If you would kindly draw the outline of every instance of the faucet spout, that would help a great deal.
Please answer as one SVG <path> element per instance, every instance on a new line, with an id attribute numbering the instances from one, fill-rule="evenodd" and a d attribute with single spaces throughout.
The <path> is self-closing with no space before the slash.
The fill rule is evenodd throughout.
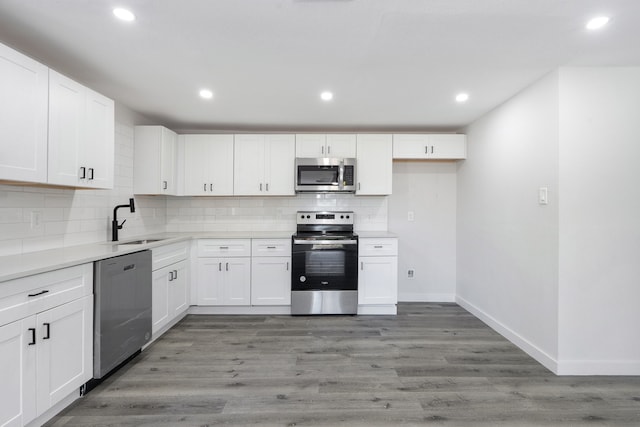
<path id="1" fill-rule="evenodd" d="M 112 241 L 118 241 L 118 230 L 122 229 L 123 225 L 126 221 L 126 219 L 121 222 L 123 223 L 118 224 L 117 215 L 117 210 L 120 208 L 129 208 L 131 213 L 135 212 L 135 208 L 134 199 L 130 197 L 129 204 L 119 205 L 116 206 L 113 211 L 112 230 Z"/>

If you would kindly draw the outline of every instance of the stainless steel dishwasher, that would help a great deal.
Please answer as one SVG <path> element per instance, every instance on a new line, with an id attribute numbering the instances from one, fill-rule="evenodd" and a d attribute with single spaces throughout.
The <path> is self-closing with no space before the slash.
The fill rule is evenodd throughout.
<path id="1" fill-rule="evenodd" d="M 152 331 L 152 255 L 150 250 L 146 250 L 94 262 L 94 379 L 100 379 L 137 352 L 150 340 Z"/>

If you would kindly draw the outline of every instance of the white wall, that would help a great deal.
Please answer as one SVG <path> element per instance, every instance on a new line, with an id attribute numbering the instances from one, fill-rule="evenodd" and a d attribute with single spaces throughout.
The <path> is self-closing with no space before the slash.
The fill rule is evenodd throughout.
<path id="1" fill-rule="evenodd" d="M 111 218 L 114 205 L 127 203 L 132 194 L 133 148 L 133 125 L 143 123 L 144 119 L 116 103 L 115 164 L 114 190 L 80 190 L 43 187 L 0 185 L 0 256 L 37 251 L 59 247 L 106 241 L 111 240 Z M 132 214 L 119 209 L 118 218 L 128 219 L 120 234 L 122 238 L 137 235 L 164 231 L 166 206 L 164 198 L 136 197 L 137 212 Z M 42 220 L 41 225 L 32 229 L 31 224 L 31 211 L 39 212 Z"/>
<path id="2" fill-rule="evenodd" d="M 558 73 L 553 73 L 527 89 L 473 124 L 466 131 L 468 138 L 468 160 L 459 164 L 457 182 L 457 301 L 553 370 L 558 352 L 558 113 Z M 550 202 L 545 207 L 538 204 L 538 187 L 548 187 Z"/>
<path id="3" fill-rule="evenodd" d="M 640 374 L 640 265 L 640 110 L 640 68 L 567 68 L 560 71 L 560 254 L 560 322 L 559 373 Z"/>
<path id="4" fill-rule="evenodd" d="M 389 198 L 389 230 L 398 235 L 399 247 L 398 268 L 399 272 L 398 295 L 400 301 L 455 301 L 456 286 L 456 161 L 393 161 L 393 193 Z M 408 278 L 407 269 L 413 269 L 415 274 L 413 279 Z M 408 211 L 414 212 L 414 221 L 408 221 Z"/>

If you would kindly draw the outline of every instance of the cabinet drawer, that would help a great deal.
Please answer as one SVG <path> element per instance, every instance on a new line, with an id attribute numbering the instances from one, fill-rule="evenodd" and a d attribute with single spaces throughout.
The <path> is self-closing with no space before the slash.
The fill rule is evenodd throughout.
<path id="1" fill-rule="evenodd" d="M 252 256 L 291 256 L 291 239 L 252 239 Z"/>
<path id="2" fill-rule="evenodd" d="M 82 297 L 93 293 L 93 264 L 89 263 L 22 278 L 2 283 L 0 287 L 0 326 Z"/>
<path id="3" fill-rule="evenodd" d="M 180 242 L 155 248 L 152 249 L 152 270 L 154 271 L 180 261 L 188 258 L 189 253 L 189 242 Z"/>
<path id="4" fill-rule="evenodd" d="M 398 248 L 397 238 L 361 238 L 359 241 L 359 256 L 397 256 Z"/>
<path id="5" fill-rule="evenodd" d="M 250 239 L 200 239 L 197 243 L 197 257 L 234 257 L 251 256 L 251 243 Z"/>

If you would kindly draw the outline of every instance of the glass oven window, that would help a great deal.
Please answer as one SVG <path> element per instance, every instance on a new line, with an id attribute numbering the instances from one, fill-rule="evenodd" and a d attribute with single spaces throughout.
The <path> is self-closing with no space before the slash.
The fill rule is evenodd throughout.
<path id="1" fill-rule="evenodd" d="M 298 185 L 331 185 L 338 182 L 339 168 L 337 167 L 298 166 Z"/>
<path id="2" fill-rule="evenodd" d="M 342 250 L 338 251 L 324 250 L 306 252 L 306 276 L 339 277 L 345 275 L 345 266 L 346 252 Z"/>

